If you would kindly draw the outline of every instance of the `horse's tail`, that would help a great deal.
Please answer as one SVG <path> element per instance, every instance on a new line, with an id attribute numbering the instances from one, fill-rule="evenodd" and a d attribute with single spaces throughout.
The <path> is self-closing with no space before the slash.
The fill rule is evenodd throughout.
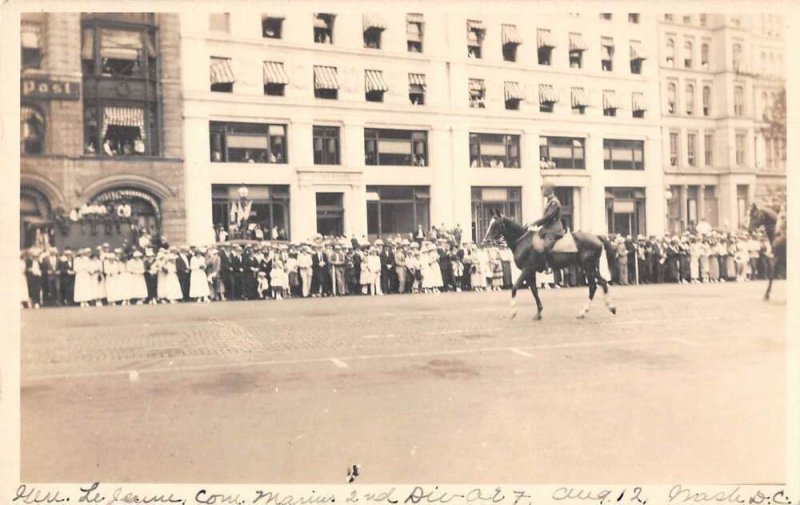
<path id="1" fill-rule="evenodd" d="M 610 243 L 606 237 L 599 235 L 597 236 L 600 241 L 602 245 L 600 254 L 599 258 L 598 269 L 598 274 L 606 280 L 611 280 L 611 275 L 608 263 L 606 249 L 610 247 Z"/>

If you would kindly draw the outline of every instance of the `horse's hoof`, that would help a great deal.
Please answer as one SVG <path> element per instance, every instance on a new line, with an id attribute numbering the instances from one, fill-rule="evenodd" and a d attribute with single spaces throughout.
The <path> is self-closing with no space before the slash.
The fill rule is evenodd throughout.
<path id="1" fill-rule="evenodd" d="M 584 313 L 580 313 L 575 317 L 578 319 L 583 319 L 585 318 L 585 314 Z"/>
<path id="2" fill-rule="evenodd" d="M 764 301 L 769 301 L 770 299 L 770 295 L 766 294 L 768 295 L 764 295 L 763 300 Z"/>
<path id="3" fill-rule="evenodd" d="M 618 310 L 614 307 L 610 307 L 609 309 L 612 315 L 616 315 L 617 311 Z"/>
<path id="4" fill-rule="evenodd" d="M 537 313 L 534 317 L 533 319 L 537 321 L 541 320 L 542 318 L 541 314 L 539 313 Z"/>

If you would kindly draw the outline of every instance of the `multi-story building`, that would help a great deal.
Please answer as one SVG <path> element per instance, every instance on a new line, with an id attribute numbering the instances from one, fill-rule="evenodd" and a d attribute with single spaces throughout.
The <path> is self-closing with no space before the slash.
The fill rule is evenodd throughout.
<path id="1" fill-rule="evenodd" d="M 715 14 L 664 14 L 659 21 L 660 52 L 665 182 L 667 188 L 669 229 L 674 232 L 689 229 L 704 221 L 713 227 L 735 229 L 744 225 L 748 206 L 753 202 L 773 204 L 775 200 L 785 200 L 786 183 L 785 162 L 785 138 L 772 138 L 766 131 L 770 112 L 784 87 L 784 47 L 782 18 L 769 14 L 748 16 Z"/>
<path id="2" fill-rule="evenodd" d="M 21 211 L 21 246 L 30 246 L 41 233 L 70 235 L 70 244 L 91 245 L 102 242 L 114 242 L 118 245 L 133 238 L 112 228 L 70 225 L 69 215 L 77 216 L 76 209 L 96 207 L 100 204 L 130 210 L 134 224 L 177 242 L 185 241 L 184 165 L 182 147 L 179 22 L 176 14 L 121 13 L 109 14 L 52 13 L 22 13 L 21 18 Z"/>
<path id="3" fill-rule="evenodd" d="M 494 208 L 522 222 L 539 218 L 544 205 L 539 188 L 544 180 L 556 184 L 568 227 L 604 232 L 661 234 L 665 223 L 656 19 L 643 14 L 538 15 L 535 6 L 493 9 L 365 12 L 344 8 L 321 13 L 299 4 L 286 11 L 182 14 L 181 37 L 186 157 L 187 238 L 191 242 L 211 241 L 212 226 L 248 223 L 299 241 L 318 233 L 377 236 L 457 223 L 473 238 L 482 236 Z"/>

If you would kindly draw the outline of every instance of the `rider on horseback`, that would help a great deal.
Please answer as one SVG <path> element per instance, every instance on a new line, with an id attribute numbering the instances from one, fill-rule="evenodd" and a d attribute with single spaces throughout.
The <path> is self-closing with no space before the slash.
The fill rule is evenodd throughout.
<path id="1" fill-rule="evenodd" d="M 545 182 L 542 186 L 542 193 L 547 199 L 546 209 L 543 217 L 531 224 L 527 225 L 528 228 L 538 227 L 538 232 L 544 243 L 542 251 L 549 262 L 550 258 L 550 253 L 556 241 L 564 236 L 565 232 L 561 219 L 561 204 L 555 195 L 553 185 Z"/>

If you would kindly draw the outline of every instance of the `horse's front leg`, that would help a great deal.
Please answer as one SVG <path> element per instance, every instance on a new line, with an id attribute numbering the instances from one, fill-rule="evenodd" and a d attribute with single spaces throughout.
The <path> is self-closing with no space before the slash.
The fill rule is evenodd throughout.
<path id="1" fill-rule="evenodd" d="M 538 292 L 538 289 L 536 281 L 536 273 L 534 270 L 531 274 L 530 289 L 535 299 L 537 306 L 537 312 L 535 316 L 534 315 L 534 320 L 541 320 L 542 316 L 541 315 L 543 308 Z"/>
<path id="2" fill-rule="evenodd" d="M 777 271 L 778 258 L 776 254 L 768 263 L 768 269 L 769 267 L 768 276 L 768 284 L 767 289 L 763 297 L 764 301 L 770 301 L 770 295 L 773 282 L 775 276 Z"/>
<path id="3" fill-rule="evenodd" d="M 516 294 L 518 290 L 529 275 L 529 271 L 526 267 L 520 274 L 512 286 L 511 292 L 512 296 L 510 304 L 512 308 L 509 318 L 512 319 L 517 316 L 517 312 L 515 307 L 516 303 Z"/>

